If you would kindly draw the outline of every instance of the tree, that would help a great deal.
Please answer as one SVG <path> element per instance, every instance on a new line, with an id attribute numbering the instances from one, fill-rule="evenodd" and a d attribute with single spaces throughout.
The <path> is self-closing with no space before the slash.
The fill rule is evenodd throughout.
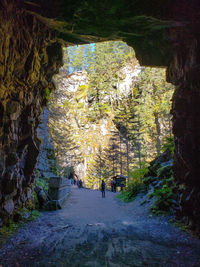
<path id="1" fill-rule="evenodd" d="M 170 124 L 170 99 L 173 91 L 173 87 L 165 82 L 164 71 L 160 69 L 144 68 L 139 74 L 136 80 L 132 82 L 132 88 L 125 92 L 120 87 L 126 76 L 126 71 L 129 67 L 133 72 L 137 64 L 134 53 L 127 45 L 121 42 L 107 42 L 103 43 L 86 45 L 80 47 L 76 46 L 65 49 L 64 60 L 66 60 L 60 74 L 55 79 L 58 85 L 58 89 L 51 101 L 50 107 L 51 113 L 51 128 L 60 162 L 62 166 L 76 166 L 81 165 L 84 170 L 85 183 L 90 187 L 97 187 L 101 178 L 109 179 L 109 175 L 120 174 L 129 175 L 129 171 L 137 166 L 141 167 L 144 160 L 150 160 L 157 153 L 159 153 L 165 137 L 171 133 Z M 76 89 L 68 90 L 70 83 L 77 85 Z M 70 73 L 78 70 L 79 72 Z"/>
<path id="2" fill-rule="evenodd" d="M 141 126 L 142 137 L 144 141 L 149 148 L 152 155 L 159 154 L 165 137 L 166 136 L 171 134 L 171 126 L 170 119 L 171 121 L 170 110 L 170 102 L 173 92 L 174 87 L 166 82 L 165 77 L 165 70 L 156 68 L 145 68 L 145 70 L 141 73 L 141 77 L 134 89 L 137 93 L 137 97 L 135 98 L 136 106 L 135 111 Z"/>

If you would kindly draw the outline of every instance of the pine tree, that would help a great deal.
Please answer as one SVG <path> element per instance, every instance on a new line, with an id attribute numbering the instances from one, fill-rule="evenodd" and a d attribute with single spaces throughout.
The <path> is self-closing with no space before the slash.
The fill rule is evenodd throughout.
<path id="1" fill-rule="evenodd" d="M 170 107 L 170 99 L 173 91 L 173 87 L 165 82 L 164 71 L 159 69 L 146 68 L 140 73 L 133 89 L 128 95 L 124 95 L 119 89 L 119 83 L 124 80 L 122 69 L 129 64 L 134 69 L 136 62 L 133 51 L 125 44 L 121 42 L 108 42 L 104 43 L 85 45 L 80 47 L 75 46 L 64 50 L 68 52 L 64 56 L 64 66 L 56 81 L 62 85 L 62 79 L 74 71 L 85 70 L 88 74 L 88 82 L 80 86 L 76 92 L 66 92 L 64 89 L 56 91 L 50 105 L 51 113 L 51 130 L 55 140 L 57 153 L 63 166 L 67 164 L 71 166 L 82 164 L 88 168 L 85 174 L 85 182 L 90 187 L 97 187 L 102 178 L 109 180 L 110 175 L 121 174 L 128 175 L 130 170 L 136 167 L 141 167 L 144 160 L 150 160 L 155 154 L 160 152 L 165 137 L 171 134 L 171 128 L 169 111 Z M 103 135 L 101 125 L 106 125 L 106 129 L 107 133 Z"/>

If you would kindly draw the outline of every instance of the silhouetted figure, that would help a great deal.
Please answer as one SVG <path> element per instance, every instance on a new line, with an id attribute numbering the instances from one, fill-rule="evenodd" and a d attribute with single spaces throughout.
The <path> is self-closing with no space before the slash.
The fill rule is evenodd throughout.
<path id="1" fill-rule="evenodd" d="M 111 190 L 113 193 L 113 180 L 111 180 Z"/>
<path id="2" fill-rule="evenodd" d="M 121 190 L 122 191 L 123 191 L 124 185 L 123 183 L 120 184 Z"/>
<path id="3" fill-rule="evenodd" d="M 105 198 L 105 186 L 106 188 L 104 180 L 102 180 L 101 187 L 102 194 L 102 198 Z"/>
<path id="4" fill-rule="evenodd" d="M 82 188 L 82 180 L 81 179 L 79 180 L 78 178 L 77 183 L 78 188 Z"/>
<path id="5" fill-rule="evenodd" d="M 113 192 L 116 192 L 116 180 L 114 179 L 112 183 L 113 183 Z"/>

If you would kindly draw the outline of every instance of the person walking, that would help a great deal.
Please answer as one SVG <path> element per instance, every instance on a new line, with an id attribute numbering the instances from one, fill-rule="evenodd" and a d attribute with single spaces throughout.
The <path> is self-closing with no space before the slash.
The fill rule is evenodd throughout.
<path id="1" fill-rule="evenodd" d="M 113 193 L 113 181 L 111 179 L 111 190 Z"/>
<path id="2" fill-rule="evenodd" d="M 113 182 L 113 192 L 116 192 L 116 179 L 114 179 Z"/>
<path id="3" fill-rule="evenodd" d="M 105 186 L 106 188 L 104 180 L 102 180 L 101 187 L 102 194 L 102 198 L 105 198 Z"/>

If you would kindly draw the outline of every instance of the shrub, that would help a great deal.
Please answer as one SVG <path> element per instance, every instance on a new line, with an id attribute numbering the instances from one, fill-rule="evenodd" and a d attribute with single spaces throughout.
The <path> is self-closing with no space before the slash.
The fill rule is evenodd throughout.
<path id="1" fill-rule="evenodd" d="M 46 191 L 48 191 L 49 185 L 49 179 L 44 177 L 42 178 L 36 178 L 36 180 L 35 185 L 41 187 Z"/>
<path id="2" fill-rule="evenodd" d="M 167 166 L 160 167 L 157 171 L 157 176 L 161 179 L 162 179 L 166 178 L 171 177 L 172 173 L 173 175 L 172 167 L 171 165 L 167 165 Z"/>
<path id="3" fill-rule="evenodd" d="M 166 151 L 168 148 L 173 155 L 174 151 L 174 137 L 167 137 L 166 139 L 165 137 L 164 143 L 161 149 L 162 151 Z"/>
<path id="4" fill-rule="evenodd" d="M 131 196 L 129 191 L 125 191 L 123 192 L 116 197 L 118 198 L 124 202 L 130 202 L 134 200 L 136 198 Z"/>
<path id="5" fill-rule="evenodd" d="M 142 191 L 146 190 L 146 186 L 144 182 L 144 175 L 148 173 L 148 168 L 146 167 L 142 167 L 144 168 L 137 169 L 130 172 L 129 175 L 130 176 L 128 184 L 126 190 L 119 195 L 118 198 L 126 202 L 129 202 L 134 200 L 138 193 L 139 193 Z"/>
<path id="6" fill-rule="evenodd" d="M 149 171 L 147 166 L 131 171 L 130 172 L 129 174 L 131 181 L 137 180 L 139 179 L 140 181 L 142 177 L 143 178 L 146 173 L 147 175 L 148 171 Z"/>
<path id="7" fill-rule="evenodd" d="M 175 199 L 176 199 L 176 195 L 174 193 L 175 183 L 174 185 L 173 178 L 171 177 L 166 180 L 164 185 L 160 188 L 154 189 L 154 191 L 151 195 L 156 197 L 156 202 L 155 200 L 154 206 L 151 207 L 152 212 L 156 214 L 165 213 L 169 213 Z"/>

